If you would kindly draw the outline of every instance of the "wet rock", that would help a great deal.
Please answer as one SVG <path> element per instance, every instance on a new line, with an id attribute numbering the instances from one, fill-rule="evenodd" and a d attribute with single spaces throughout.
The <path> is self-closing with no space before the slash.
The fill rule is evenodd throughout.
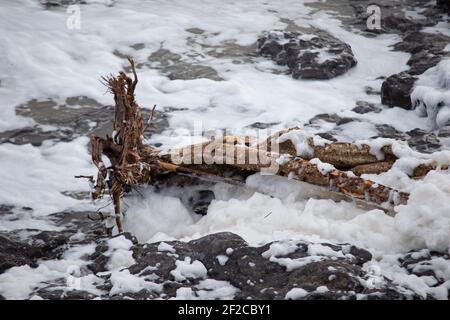
<path id="1" fill-rule="evenodd" d="M 106 245 L 97 245 L 95 253 L 89 256 L 89 261 L 91 261 L 91 263 L 87 266 L 89 270 L 90 270 L 95 274 L 107 271 L 107 267 L 106 266 L 110 258 L 103 254 L 104 253 L 109 249 Z"/>
<path id="2" fill-rule="evenodd" d="M 401 132 L 397 130 L 393 127 L 389 125 L 383 124 L 381 125 L 377 124 L 379 125 L 375 125 L 375 127 L 379 133 L 377 137 L 389 138 L 394 139 L 404 139 L 405 137 L 405 135 Z"/>
<path id="3" fill-rule="evenodd" d="M 392 33 L 396 31 L 404 32 L 415 31 L 422 29 L 422 24 L 418 22 L 413 21 L 399 14 L 390 14 L 390 15 L 383 17 L 381 20 L 383 31 L 386 32 Z"/>
<path id="4" fill-rule="evenodd" d="M 286 65 L 291 72 L 294 78 L 311 79 L 330 79 L 346 73 L 349 69 L 355 66 L 357 62 L 349 45 L 321 30 L 315 30 L 313 34 L 298 32 L 271 31 L 265 36 L 258 39 L 258 53 L 263 56 L 272 58 L 278 65 Z"/>
<path id="5" fill-rule="evenodd" d="M 114 114 L 114 110 L 113 106 L 103 106 L 94 100 L 87 97 L 80 96 L 78 97 L 70 97 L 66 99 L 65 103 L 60 105 L 51 100 L 32 100 L 16 108 L 16 114 L 20 116 L 32 118 L 37 124 L 35 126 L 2 132 L 0 132 L 0 143 L 11 143 L 19 145 L 31 143 L 34 146 L 40 146 L 44 141 L 49 140 L 68 142 L 81 136 L 89 136 L 94 134 L 100 136 L 104 136 L 112 132 L 112 125 Z M 146 128 L 145 133 L 148 138 L 152 134 L 162 132 L 168 125 L 167 114 L 156 110 L 152 121 Z M 150 118 L 150 110 L 146 109 L 141 109 L 145 120 Z"/>
<path id="6" fill-rule="evenodd" d="M 382 83 L 381 90 L 381 100 L 383 104 L 393 107 L 400 107 L 408 110 L 412 110 L 412 105 L 410 96 L 414 83 L 418 79 L 406 72 L 401 72 L 403 73 L 395 74 L 389 77 Z"/>
<path id="7" fill-rule="evenodd" d="M 141 50 L 145 48 L 145 44 L 143 43 L 136 43 L 132 45 L 129 46 L 135 50 Z"/>
<path id="8" fill-rule="evenodd" d="M 436 2 L 436 6 L 441 9 L 446 13 L 449 15 L 450 15 L 450 2 L 447 0 L 437 0 Z"/>
<path id="9" fill-rule="evenodd" d="M 376 91 L 373 87 L 367 86 L 363 89 L 365 89 L 366 94 L 371 95 L 379 95 L 381 92 L 377 90 Z"/>
<path id="10" fill-rule="evenodd" d="M 201 297 L 201 294 L 208 294 L 208 289 L 202 288 L 200 284 L 202 280 L 223 281 L 222 286 L 228 286 L 235 291 L 234 299 L 285 299 L 288 292 L 296 287 L 307 291 L 307 295 L 302 298 L 308 300 L 331 299 L 354 299 L 364 297 L 368 299 L 402 299 L 419 297 L 409 290 L 392 284 L 389 279 L 383 278 L 384 284 L 377 289 L 365 287 L 363 282 L 371 277 L 364 269 L 365 263 L 372 260 L 372 255 L 368 251 L 349 244 L 310 243 L 305 241 L 285 242 L 275 242 L 257 247 L 250 246 L 240 237 L 232 233 L 224 232 L 209 235 L 188 242 L 168 241 L 163 245 L 159 242 L 155 243 L 139 244 L 131 234 L 124 232 L 123 236 L 134 243 L 131 249 L 136 263 L 126 269 L 134 276 L 153 283 L 156 289 L 143 289 L 136 292 L 127 292 L 111 295 L 112 283 L 109 275 L 99 275 L 100 272 L 108 271 L 106 267 L 109 257 L 107 239 L 94 239 L 97 244 L 96 252 L 87 259 L 92 262 L 82 274 L 92 273 L 101 278 L 94 284 L 103 292 L 98 296 L 84 290 L 75 290 L 67 286 L 67 279 L 62 278 L 54 280 L 35 290 L 31 296 L 36 295 L 42 298 L 54 300 L 68 299 L 72 300 L 100 298 L 113 300 L 134 299 L 140 300 L 161 298 L 168 299 L 177 296 L 179 288 L 188 289 L 194 297 Z M 412 254 L 401 259 L 401 267 L 419 276 L 427 275 L 435 277 L 438 284 L 443 282 L 439 275 L 428 272 L 427 261 L 438 258 L 449 259 L 448 254 Z M 206 278 L 189 277 L 184 280 L 176 279 L 172 271 L 177 267 L 175 262 L 189 258 L 193 261 L 198 260 L 207 270 Z M 290 250 L 277 250 L 277 246 L 282 248 L 285 244 Z M 44 234 L 40 239 L 46 239 Z M 6 242 L 1 241 L 0 246 Z"/>
<path id="11" fill-rule="evenodd" d="M 450 125 L 446 126 L 445 126 L 440 129 L 438 133 L 438 137 L 446 138 L 450 137 Z"/>
<path id="12" fill-rule="evenodd" d="M 372 254 L 366 250 L 362 249 L 352 245 L 350 248 L 349 253 L 355 257 L 356 258 L 356 262 L 357 264 L 362 266 L 365 263 L 371 260 L 372 260 Z"/>
<path id="13" fill-rule="evenodd" d="M 327 140 L 337 142 L 335 141 L 339 141 L 334 137 L 332 132 L 321 132 L 323 133 L 318 133 L 317 135 Z"/>
<path id="14" fill-rule="evenodd" d="M 47 131 L 43 130 L 40 126 L 36 125 L 36 126 L 0 132 L 0 143 L 10 143 L 18 145 L 28 144 L 28 143 L 34 146 L 41 146 L 44 141 L 49 140 L 53 140 L 65 142 L 72 141 L 73 131 L 69 129 L 63 129 L 59 130 Z"/>
<path id="15" fill-rule="evenodd" d="M 223 80 L 213 68 L 196 63 L 191 63 L 184 60 L 181 55 L 172 52 L 166 49 L 159 49 L 151 54 L 148 58 L 148 62 L 146 65 L 154 69 L 158 69 L 171 80 L 191 80 L 204 78 L 216 81 L 221 81 Z M 140 64 L 138 67 L 142 67 Z"/>
<path id="16" fill-rule="evenodd" d="M 407 63 L 411 68 L 410 67 L 409 73 L 413 75 L 419 75 L 421 74 L 430 68 L 435 66 L 441 61 L 442 57 L 442 56 L 431 53 L 424 51 L 420 51 L 420 52 L 413 54 Z"/>
<path id="17" fill-rule="evenodd" d="M 235 295 L 235 299 L 283 299 L 290 290 L 296 287 L 300 287 L 309 292 L 305 299 L 324 299 L 355 298 L 358 293 L 370 295 L 375 293 L 380 296 L 386 296 L 389 290 L 394 290 L 394 286 L 388 285 L 384 288 L 376 290 L 365 288 L 361 283 L 360 278 L 364 279 L 367 275 L 361 266 L 373 258 L 368 251 L 349 245 L 339 245 L 323 244 L 319 245 L 328 254 L 318 254 L 311 251 L 309 242 L 296 242 L 296 248 L 285 254 L 267 254 L 273 243 L 258 247 L 251 247 L 240 237 L 232 233 L 225 232 L 209 235 L 189 242 L 171 241 L 166 243 L 173 248 L 174 252 L 158 251 L 159 243 L 137 245 L 133 247 L 133 256 L 137 262 L 129 268 L 131 274 L 142 276 L 151 274 L 155 283 L 163 283 L 163 290 L 165 299 L 175 296 L 177 289 L 182 287 L 191 288 L 194 295 L 199 291 L 198 284 L 200 279 L 191 279 L 179 282 L 174 279 L 171 272 L 175 267 L 175 262 L 190 257 L 192 261 L 198 260 L 208 269 L 207 278 L 219 281 L 225 281 L 239 290 Z M 123 296 L 143 299 L 160 295 L 159 293 L 146 291 L 140 294 L 124 293 Z M 282 263 L 289 260 L 293 262 L 306 261 L 292 268 L 288 268 Z M 406 297 L 398 293 L 397 299 Z M 323 285 L 328 289 L 322 290 Z"/>
<path id="18" fill-rule="evenodd" d="M 249 127 L 257 129 L 265 129 L 270 128 L 280 123 L 276 122 L 272 123 L 270 123 L 254 122 L 256 123 L 251 124 Z"/>
<path id="19" fill-rule="evenodd" d="M 35 258 L 39 256 L 38 251 L 29 245 L 11 237 L 11 236 L 1 231 L 0 236 L 0 273 L 2 273 L 8 269 L 16 266 L 27 265 L 25 264 L 36 266 L 35 262 Z"/>
<path id="20" fill-rule="evenodd" d="M 413 251 L 408 253 L 404 256 L 399 259 L 400 265 L 408 271 L 408 273 L 413 274 L 419 277 L 432 277 L 435 281 L 434 286 L 442 285 L 445 281 L 441 274 L 436 270 L 438 269 L 431 267 L 436 263 L 441 265 L 444 263 L 450 262 L 450 254 L 443 252 L 431 252 L 426 249 L 418 251 Z"/>
<path id="21" fill-rule="evenodd" d="M 62 228 L 64 233 L 70 238 L 73 234 L 80 233 L 84 235 L 83 239 L 75 243 L 88 243 L 94 241 L 100 241 L 106 237 L 106 231 L 104 225 L 101 221 L 93 221 L 88 218 L 92 215 L 95 216 L 96 212 L 88 211 L 63 211 L 48 216 L 51 221 L 57 226 Z M 75 241 L 71 240 L 69 241 L 72 243 Z"/>
<path id="22" fill-rule="evenodd" d="M 210 190 L 198 190 L 189 200 L 191 206 L 194 213 L 202 215 L 206 215 L 210 204 L 215 198 L 214 192 Z"/>
<path id="23" fill-rule="evenodd" d="M 320 124 L 320 122 L 327 122 L 334 123 L 338 126 L 346 124 L 353 121 L 358 121 L 360 120 L 356 118 L 346 117 L 341 117 L 336 114 L 329 114 L 325 113 L 323 114 L 319 114 L 315 116 L 309 120 L 309 124 Z"/>
<path id="24" fill-rule="evenodd" d="M 431 153 L 440 150 L 441 148 L 440 140 L 436 136 L 435 134 L 426 131 L 422 129 L 417 128 L 406 133 L 409 137 L 407 141 L 410 147 L 418 151 L 426 153 Z"/>
<path id="25" fill-rule="evenodd" d="M 97 296 L 87 291 L 79 290 L 63 290 L 54 286 L 50 286 L 39 290 L 35 294 L 46 300 L 91 300 Z"/>
<path id="26" fill-rule="evenodd" d="M 363 114 L 373 112 L 378 113 L 382 110 L 378 107 L 377 107 L 372 103 L 371 103 L 364 101 L 357 101 L 356 104 L 357 106 L 351 110 L 354 112 L 355 112 L 359 114 Z"/>
<path id="27" fill-rule="evenodd" d="M 14 207 L 9 205 L 0 205 L 0 215 L 4 215 L 11 214 L 14 212 L 12 211 Z"/>
<path id="28" fill-rule="evenodd" d="M 315 124 L 319 123 L 323 121 L 333 123 L 337 123 L 341 121 L 342 119 L 341 117 L 336 114 L 332 114 L 322 113 L 324 114 L 319 114 L 315 116 L 309 120 L 309 124 Z"/>
<path id="29" fill-rule="evenodd" d="M 205 31 L 199 28 L 197 28 L 193 27 L 195 28 L 190 28 L 186 29 L 187 32 L 199 35 L 204 33 Z"/>
<path id="30" fill-rule="evenodd" d="M 159 298 L 159 295 L 154 293 L 151 291 L 144 289 L 141 290 L 137 292 L 131 292 L 118 294 L 106 297 L 108 298 L 106 299 L 113 300 L 146 300 Z"/>
<path id="31" fill-rule="evenodd" d="M 58 258 L 65 249 L 65 244 L 67 244 L 69 240 L 69 234 L 62 231 L 47 231 L 27 230 L 13 230 L 15 231 L 8 232 L 4 231 L 0 232 L 0 273 L 12 267 L 24 265 L 29 265 L 33 267 L 37 266 L 37 259 L 49 260 Z M 20 234 L 24 231 L 29 234 L 26 239 Z"/>
<path id="32" fill-rule="evenodd" d="M 40 3 L 44 5 L 49 7 L 54 6 L 62 6 L 76 4 L 80 4 L 85 2 L 82 0 L 40 0 Z"/>
<path id="33" fill-rule="evenodd" d="M 394 45 L 395 50 L 408 52 L 412 54 L 411 58 L 409 59 L 407 63 L 411 68 L 407 71 L 412 75 L 418 75 L 430 68 L 438 64 L 443 57 L 448 54 L 444 50 L 446 46 L 450 41 L 450 37 L 441 34 L 437 34 L 421 32 L 409 32 L 403 39 L 402 41 Z"/>
<path id="34" fill-rule="evenodd" d="M 359 119 L 348 117 L 344 117 L 340 119 L 336 124 L 339 126 L 355 121 L 359 121 Z"/>
<path id="35" fill-rule="evenodd" d="M 32 246 L 40 250 L 41 256 L 43 258 L 49 259 L 53 259 L 58 256 L 63 252 L 65 248 L 63 246 L 69 242 L 70 233 L 62 231 L 43 231 L 32 237 Z"/>

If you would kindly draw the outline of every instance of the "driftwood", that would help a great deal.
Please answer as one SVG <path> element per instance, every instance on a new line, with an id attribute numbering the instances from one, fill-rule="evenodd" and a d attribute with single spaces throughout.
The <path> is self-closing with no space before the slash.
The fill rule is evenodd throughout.
<path id="1" fill-rule="evenodd" d="M 387 171 L 396 159 L 389 147 L 383 149 L 387 159 L 381 163 L 371 154 L 368 146 L 360 148 L 349 143 L 334 143 L 321 147 L 312 145 L 314 156 L 325 162 L 330 163 L 337 167 L 325 170 L 320 164 L 296 156 L 295 147 L 287 142 L 279 144 L 279 152 L 273 152 L 269 146 L 277 141 L 271 139 L 262 144 L 253 146 L 252 139 L 229 136 L 204 143 L 190 146 L 163 154 L 156 148 L 143 144 L 143 118 L 134 97 L 134 92 L 138 81 L 133 61 L 129 59 L 134 78 L 129 77 L 121 71 L 117 77 L 111 76 L 103 78 L 107 87 L 114 94 L 115 108 L 114 131 L 112 137 L 101 138 L 95 136 L 91 137 L 92 161 L 99 170 L 92 194 L 93 199 L 101 198 L 107 188 L 113 199 L 116 223 L 119 232 L 123 232 L 120 201 L 125 190 L 132 186 L 157 183 L 170 174 L 177 174 L 204 179 L 240 185 L 245 185 L 245 177 L 257 172 L 276 174 L 323 187 L 351 198 L 389 207 L 408 202 L 408 194 L 357 176 L 343 169 L 350 169 L 359 174 L 376 171 L 377 172 Z M 111 166 L 107 169 L 102 161 L 102 154 L 109 158 Z M 428 168 L 421 168 L 420 174 L 427 172 Z M 272 168 L 276 164 L 276 171 Z"/>
<path id="2" fill-rule="evenodd" d="M 313 137 L 307 137 L 307 143 L 312 150 L 312 154 L 301 155 L 302 158 L 306 160 L 317 158 L 324 162 L 331 164 L 340 170 L 351 171 L 358 176 L 365 174 L 379 174 L 390 170 L 393 165 L 398 158 L 394 153 L 390 145 L 383 146 L 380 150 L 385 158 L 381 161 L 372 153 L 370 147 L 366 144 L 359 144 L 343 142 L 330 142 L 323 145 L 315 145 Z M 426 161 L 424 156 L 424 162 L 413 169 L 409 176 L 412 178 L 421 178 L 431 171 L 439 168 L 446 171 L 450 166 L 446 164 L 440 166 L 435 162 Z M 297 156 L 297 151 L 291 140 L 287 140 L 279 143 L 277 147 L 280 154 L 288 154 L 292 156 Z M 260 145 L 269 150 L 272 148 L 270 141 L 274 139 L 272 136 Z M 293 130 L 301 130 L 296 127 L 294 127 L 275 134 L 278 136 Z"/>

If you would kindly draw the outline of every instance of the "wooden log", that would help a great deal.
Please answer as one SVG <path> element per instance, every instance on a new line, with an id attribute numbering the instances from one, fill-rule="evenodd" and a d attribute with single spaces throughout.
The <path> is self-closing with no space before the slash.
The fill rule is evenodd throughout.
<path id="1" fill-rule="evenodd" d="M 323 187 L 353 199 L 390 207 L 407 202 L 409 194 L 373 182 L 335 168 L 325 168 L 319 163 L 314 163 L 296 156 L 295 147 L 287 142 L 280 145 L 280 152 L 273 152 L 270 148 L 271 144 L 278 143 L 272 139 L 263 144 L 252 147 L 253 143 L 252 139 L 229 136 L 219 139 L 174 150 L 162 155 L 158 149 L 143 144 L 143 119 L 134 97 L 134 91 L 138 81 L 133 61 L 129 59 L 135 79 L 128 78 L 122 71 L 117 77 L 110 76 L 102 79 L 114 96 L 115 106 L 114 134 L 104 139 L 95 136 L 91 137 L 92 159 L 99 171 L 92 195 L 94 199 L 101 197 L 106 187 L 110 187 L 109 191 L 113 198 L 116 222 L 119 232 L 123 231 L 120 202 L 125 186 L 154 183 L 167 172 L 187 175 L 235 184 L 244 185 L 245 177 L 256 172 L 264 174 L 275 174 Z M 374 158 L 367 145 L 360 148 L 348 143 L 335 143 L 322 146 L 312 146 L 318 158 L 345 168 L 373 162 Z M 106 169 L 101 160 L 102 154 L 108 157 L 112 166 Z M 386 156 L 393 156 L 391 151 L 388 147 L 384 151 Z"/>
<path id="2" fill-rule="evenodd" d="M 378 174 L 389 171 L 398 159 L 394 153 L 391 145 L 386 145 L 381 147 L 380 151 L 384 156 L 383 160 L 379 160 L 373 153 L 372 155 L 370 146 L 364 143 L 360 144 L 343 142 L 331 142 L 318 145 L 314 143 L 315 138 L 311 136 L 306 138 L 306 142 L 312 152 L 299 155 L 293 142 L 289 139 L 285 139 L 277 145 L 277 151 L 281 154 L 288 154 L 292 156 L 300 156 L 306 160 L 317 158 L 324 162 L 329 163 L 341 170 L 349 170 L 358 176 L 365 174 Z M 423 163 L 414 168 L 409 175 L 412 178 L 420 178 L 426 175 L 430 171 L 439 169 L 444 170 L 449 170 L 449 164 L 439 165 L 434 162 L 430 164 L 426 154 L 423 154 Z M 257 146 L 260 147 L 271 149 L 274 138 L 282 138 L 283 134 L 302 129 L 294 127 L 276 133 Z"/>
<path id="3" fill-rule="evenodd" d="M 215 160 L 220 164 L 210 164 L 207 160 L 205 163 L 205 151 L 209 146 L 208 142 L 172 151 L 177 156 L 174 158 L 187 160 L 190 166 L 196 159 L 203 167 L 203 172 L 208 172 L 208 166 L 211 168 L 226 163 L 228 167 L 237 168 L 254 172 L 260 172 L 279 175 L 291 178 L 327 188 L 332 191 L 340 192 L 348 196 L 380 205 L 393 206 L 406 203 L 408 198 L 408 194 L 370 181 L 340 170 L 334 169 L 325 172 L 320 166 L 298 157 L 290 157 L 286 158 L 279 154 L 255 148 L 248 147 L 244 145 L 237 145 L 227 146 L 232 151 L 228 153 L 215 153 Z M 221 145 L 216 142 L 211 142 L 220 150 L 227 148 L 226 144 Z M 275 171 L 268 172 L 272 166 L 277 167 Z M 186 165 L 182 164 L 177 165 L 183 169 Z M 215 170 L 215 171 L 216 176 L 221 174 Z M 256 163 L 253 162 L 254 159 L 258 159 Z M 172 161 L 167 158 L 166 161 Z"/>

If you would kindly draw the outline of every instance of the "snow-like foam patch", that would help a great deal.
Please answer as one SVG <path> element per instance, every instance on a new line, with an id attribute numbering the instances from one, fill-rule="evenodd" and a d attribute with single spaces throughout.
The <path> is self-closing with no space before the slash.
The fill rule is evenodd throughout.
<path id="1" fill-rule="evenodd" d="M 84 274 L 80 271 L 89 263 L 81 258 L 87 254 L 92 254 L 95 250 L 95 246 L 91 245 L 84 245 L 82 246 L 75 246 L 66 251 L 61 259 L 55 260 L 42 261 L 37 268 L 32 268 L 28 265 L 25 265 L 11 268 L 0 275 L 0 294 L 9 299 L 24 299 L 33 298 L 31 295 L 36 289 L 46 283 L 52 282 L 57 279 L 64 279 L 66 283 L 54 289 L 70 290 L 78 288 L 96 294 L 102 294 L 101 290 L 97 289 L 96 286 L 104 281 L 93 274 Z M 39 296 L 34 295 L 34 298 L 39 298 Z"/>
<path id="2" fill-rule="evenodd" d="M 431 172 L 425 177 L 424 181 L 411 191 L 409 200 L 407 204 L 399 206 L 397 210 L 398 212 L 395 218 L 395 227 L 402 236 L 407 239 L 411 249 L 429 248 L 430 250 L 443 251 L 448 250 L 450 246 L 450 174 Z"/>
<path id="3" fill-rule="evenodd" d="M 416 82 L 413 92 L 411 94 L 411 100 L 418 108 L 426 110 L 427 114 L 431 121 L 435 121 L 436 125 L 440 127 L 450 123 L 450 59 L 443 59 L 439 64 L 434 67 L 429 69 L 422 74 Z"/>
<path id="4" fill-rule="evenodd" d="M 189 279 L 205 278 L 207 275 L 207 270 L 205 266 L 199 260 L 191 261 L 191 257 L 187 257 L 183 260 L 178 260 L 175 262 L 176 268 L 170 272 L 173 277 L 174 277 L 175 281 L 183 281 Z"/>

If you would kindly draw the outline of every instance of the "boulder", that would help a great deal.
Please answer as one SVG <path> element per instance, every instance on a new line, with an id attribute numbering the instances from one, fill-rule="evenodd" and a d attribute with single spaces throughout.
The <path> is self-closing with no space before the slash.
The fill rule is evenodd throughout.
<path id="1" fill-rule="evenodd" d="M 385 80 L 382 84 L 381 89 L 381 100 L 383 104 L 393 107 L 400 107 L 409 110 L 413 108 L 410 95 L 412 91 L 415 81 L 418 79 L 407 72 L 402 72 L 397 74 L 392 75 Z"/>
<path id="2" fill-rule="evenodd" d="M 295 79 L 299 78 L 306 79 L 330 79 L 346 73 L 349 69 L 355 66 L 357 62 L 349 45 L 321 30 L 311 34 L 298 32 L 272 31 L 266 35 L 258 39 L 258 53 L 263 56 L 270 58 L 280 65 L 286 65 Z"/>

